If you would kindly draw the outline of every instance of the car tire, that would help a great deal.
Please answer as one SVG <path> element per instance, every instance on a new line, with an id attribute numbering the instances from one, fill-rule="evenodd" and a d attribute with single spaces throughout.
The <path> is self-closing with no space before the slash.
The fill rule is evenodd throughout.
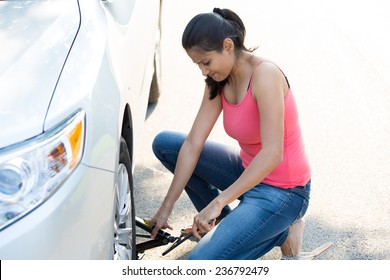
<path id="1" fill-rule="evenodd" d="M 127 144 L 124 138 L 121 137 L 119 161 L 117 176 L 117 182 L 115 190 L 115 203 L 114 207 L 115 211 L 114 222 L 114 259 L 121 260 L 126 259 L 136 259 L 136 246 L 135 223 L 134 202 L 133 191 L 132 168 L 131 159 Z"/>

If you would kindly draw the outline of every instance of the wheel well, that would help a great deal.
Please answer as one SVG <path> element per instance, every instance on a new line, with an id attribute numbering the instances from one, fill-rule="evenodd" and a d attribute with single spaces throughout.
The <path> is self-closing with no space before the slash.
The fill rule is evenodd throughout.
<path id="1" fill-rule="evenodd" d="M 127 104 L 125 108 L 122 125 L 122 129 L 121 134 L 126 141 L 131 160 L 133 163 L 133 133 L 132 120 L 131 111 L 129 105 Z"/>

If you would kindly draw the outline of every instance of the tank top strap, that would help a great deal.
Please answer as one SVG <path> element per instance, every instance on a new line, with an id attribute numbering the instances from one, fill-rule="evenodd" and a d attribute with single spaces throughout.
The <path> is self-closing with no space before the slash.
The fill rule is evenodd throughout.
<path id="1" fill-rule="evenodd" d="M 252 88 L 252 82 L 253 74 L 259 65 L 263 63 L 264 61 L 262 60 L 258 62 L 257 62 L 252 72 L 248 86 L 247 91 Z"/>
<path id="2" fill-rule="evenodd" d="M 256 64 L 254 68 L 251 76 L 250 79 L 247 90 L 251 89 L 252 87 L 252 82 L 253 74 L 259 65 L 260 65 L 264 62 L 266 62 L 262 60 L 257 63 Z M 287 77 L 279 66 L 272 62 L 269 62 L 273 64 L 278 68 L 285 78 L 286 81 L 289 89 L 290 89 L 290 85 Z"/>

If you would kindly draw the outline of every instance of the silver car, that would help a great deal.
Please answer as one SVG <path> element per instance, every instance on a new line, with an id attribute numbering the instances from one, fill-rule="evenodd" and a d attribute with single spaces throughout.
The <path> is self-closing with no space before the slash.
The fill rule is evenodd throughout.
<path id="1" fill-rule="evenodd" d="M 132 173 L 139 149 L 148 102 L 155 101 L 158 96 L 159 58 L 159 33 L 160 0 L 45 0 L 21 1 L 0 1 L 0 223 L 0 259 L 135 259 L 134 213 Z"/>

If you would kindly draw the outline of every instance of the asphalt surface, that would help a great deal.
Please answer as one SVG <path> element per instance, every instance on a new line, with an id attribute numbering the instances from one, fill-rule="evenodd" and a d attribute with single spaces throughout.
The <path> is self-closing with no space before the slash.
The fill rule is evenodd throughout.
<path id="1" fill-rule="evenodd" d="M 288 77 L 298 105 L 302 129 L 313 172 L 311 201 L 307 214 L 303 250 L 312 250 L 328 240 L 335 244 L 320 259 L 344 260 L 361 259 L 390 259 L 390 54 L 388 2 L 384 1 L 321 1 L 232 1 L 172 1 L 163 1 L 162 24 L 162 96 L 157 104 L 149 108 L 144 135 L 142 155 L 134 173 L 137 216 L 148 217 L 154 214 L 164 197 L 172 177 L 155 158 L 151 150 L 152 140 L 159 131 L 168 129 L 187 132 L 190 128 L 202 96 L 204 82 L 199 69 L 186 55 L 181 46 L 181 36 L 187 22 L 197 13 L 212 11 L 213 7 L 229 8 L 239 13 L 247 28 L 247 47 L 259 46 L 257 54 L 275 61 L 283 70 Z M 184 193 L 176 205 L 170 221 L 174 229 L 171 234 L 178 235 L 180 228 L 191 223 L 195 210 Z M 163 258 L 161 254 L 167 247 L 147 251 L 143 259 L 150 260 L 185 259 L 196 242 L 187 241 L 182 245 Z M 225 135 L 220 121 L 210 137 L 215 140 L 237 145 Z M 280 253 L 276 247 L 262 259 L 280 259 Z"/>

